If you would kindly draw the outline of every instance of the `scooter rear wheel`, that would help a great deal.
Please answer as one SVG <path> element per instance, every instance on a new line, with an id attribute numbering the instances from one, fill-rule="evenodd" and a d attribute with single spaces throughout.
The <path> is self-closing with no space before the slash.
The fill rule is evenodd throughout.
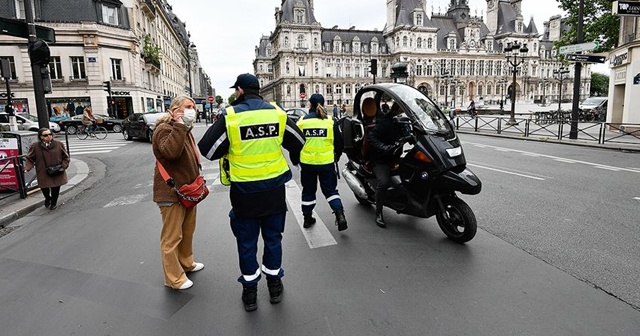
<path id="1" fill-rule="evenodd" d="M 436 218 L 439 226 L 448 238 L 458 243 L 466 243 L 475 237 L 477 230 L 477 222 L 474 214 L 470 207 L 462 200 L 453 196 L 443 197 L 441 201 L 445 209 L 447 216 L 441 210 L 436 213 Z"/>

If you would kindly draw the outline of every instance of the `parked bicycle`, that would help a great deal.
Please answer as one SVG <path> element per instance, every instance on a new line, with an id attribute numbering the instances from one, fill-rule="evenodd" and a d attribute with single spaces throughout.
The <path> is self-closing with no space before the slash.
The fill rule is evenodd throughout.
<path id="1" fill-rule="evenodd" d="M 85 125 L 78 125 L 77 127 L 76 136 L 81 140 L 85 140 L 90 136 L 95 138 L 101 140 L 105 139 L 107 137 L 108 133 L 105 127 L 96 125 L 93 126 L 92 129 L 86 129 L 89 127 Z"/>

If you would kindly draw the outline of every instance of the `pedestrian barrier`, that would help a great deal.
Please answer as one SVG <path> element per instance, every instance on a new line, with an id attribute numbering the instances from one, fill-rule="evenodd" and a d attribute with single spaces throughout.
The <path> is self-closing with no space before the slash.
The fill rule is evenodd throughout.
<path id="1" fill-rule="evenodd" d="M 23 200 L 27 197 L 27 192 L 26 183 L 24 183 L 24 168 L 22 163 L 26 155 L 19 155 L 0 159 L 0 175 L 8 176 L 7 172 L 9 168 L 13 168 L 13 172 L 15 173 L 17 188 L 0 183 L 0 190 L 3 194 L 0 198 L 0 200 L 11 196 L 15 193 L 18 192 Z"/>
<path id="2" fill-rule="evenodd" d="M 593 122 L 579 121 L 575 139 L 570 139 L 572 121 L 566 111 L 554 114 L 549 112 L 539 113 L 532 113 L 529 118 L 514 118 L 515 123 L 509 123 L 510 117 L 472 117 L 461 115 L 456 116 L 453 120 L 456 130 L 517 135 L 524 137 L 530 137 L 534 136 L 551 138 L 559 140 L 579 140 L 601 144 L 614 143 L 640 146 L 640 124 L 622 123 Z"/>

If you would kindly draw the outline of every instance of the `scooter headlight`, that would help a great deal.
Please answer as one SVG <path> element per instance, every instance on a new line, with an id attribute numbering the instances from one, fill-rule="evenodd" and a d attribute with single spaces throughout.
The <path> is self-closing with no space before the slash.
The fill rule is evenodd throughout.
<path id="1" fill-rule="evenodd" d="M 462 149 L 461 147 L 458 147 L 454 148 L 446 149 L 447 152 L 450 157 L 453 158 L 462 154 Z"/>

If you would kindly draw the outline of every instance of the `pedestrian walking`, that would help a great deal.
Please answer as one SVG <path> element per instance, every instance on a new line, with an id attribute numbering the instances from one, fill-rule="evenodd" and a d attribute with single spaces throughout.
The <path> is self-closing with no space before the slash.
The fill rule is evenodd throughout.
<path id="1" fill-rule="evenodd" d="M 191 132 L 196 115 L 195 108 L 195 102 L 192 98 L 185 96 L 178 96 L 172 102 L 166 115 L 159 118 L 154 131 L 152 142 L 153 153 L 157 161 L 172 179 L 175 189 L 166 183 L 157 164 L 154 170 L 153 199 L 159 207 L 162 219 L 162 227 L 160 239 L 160 244 L 165 282 L 165 286 L 180 290 L 190 288 L 194 283 L 187 277 L 186 273 L 201 271 L 205 264 L 194 261 L 193 250 L 193 237 L 196 226 L 197 205 L 187 208 L 182 205 L 175 190 L 194 181 L 200 174 L 199 154 L 196 148 L 195 140 Z"/>
<path id="2" fill-rule="evenodd" d="M 282 278 L 285 272 L 282 266 L 282 234 L 284 230 L 286 210 L 285 183 L 291 179 L 292 175 L 281 149 L 283 147 L 288 150 L 291 162 L 295 165 L 299 164 L 299 157 L 305 141 L 304 136 L 294 122 L 288 119 L 285 112 L 276 105 L 265 102 L 259 94 L 260 87 L 257 78 L 251 74 L 240 74 L 231 88 L 235 89 L 236 100 L 226 110 L 226 115 L 221 113 L 217 122 L 209 128 L 198 144 L 201 153 L 210 160 L 216 160 L 228 155 L 230 183 L 230 199 L 232 208 L 229 214 L 231 230 L 236 238 L 241 276 L 237 279 L 243 286 L 242 299 L 246 312 L 257 310 L 257 287 L 262 273 L 266 275 L 271 304 L 277 304 L 282 300 L 283 290 Z M 261 268 L 257 260 L 258 240 L 261 233 L 264 244 Z"/>
<path id="3" fill-rule="evenodd" d="M 340 117 L 345 116 L 346 116 L 347 108 L 345 104 L 342 104 L 340 111 Z"/>
<path id="4" fill-rule="evenodd" d="M 339 111 L 338 107 L 336 103 L 334 103 L 332 111 L 332 115 L 333 119 L 340 119 Z"/>
<path id="5" fill-rule="evenodd" d="M 297 123 L 306 138 L 305 144 L 300 157 L 302 193 L 302 210 L 304 219 L 303 228 L 310 228 L 316 221 L 312 214 L 316 201 L 317 184 L 320 183 L 321 190 L 335 215 L 335 223 L 339 231 L 347 230 L 347 222 L 339 193 L 337 189 L 337 174 L 336 165 L 342 153 L 343 144 L 340 130 L 337 123 L 327 117 L 324 105 L 324 97 L 320 94 L 313 94 L 309 100 L 311 106 L 308 114 Z"/>
<path id="6" fill-rule="evenodd" d="M 32 144 L 27 154 L 26 159 L 25 172 L 29 171 L 35 167 L 38 184 L 45 198 L 44 205 L 47 209 L 54 210 L 57 208 L 57 204 L 60 188 L 68 182 L 66 171 L 69 167 L 70 159 L 69 155 L 63 143 L 54 139 L 52 131 L 47 128 L 41 128 L 38 132 L 38 137 L 39 141 Z"/>

